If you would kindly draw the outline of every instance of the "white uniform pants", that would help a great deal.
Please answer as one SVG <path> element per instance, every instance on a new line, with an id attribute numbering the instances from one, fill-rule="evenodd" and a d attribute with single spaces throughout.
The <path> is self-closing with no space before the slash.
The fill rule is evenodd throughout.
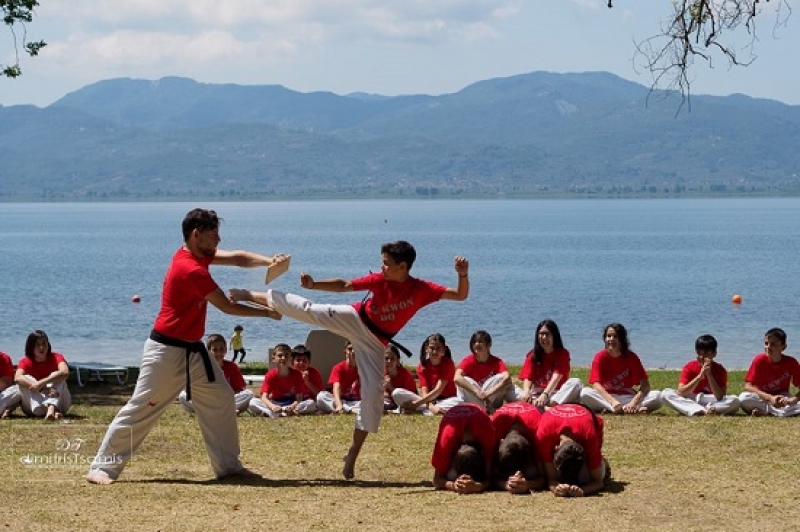
<path id="1" fill-rule="evenodd" d="M 329 414 L 333 412 L 335 408 L 335 403 L 333 393 L 328 391 L 322 390 L 317 396 L 316 404 L 319 411 L 326 414 Z M 361 407 L 362 400 L 350 400 L 342 399 L 341 401 L 344 413 L 358 413 Z"/>
<path id="2" fill-rule="evenodd" d="M 739 399 L 733 395 L 725 395 L 721 400 L 717 400 L 713 394 L 700 393 L 687 397 L 680 396 L 675 389 L 667 388 L 662 391 L 662 401 L 669 406 L 680 413 L 689 416 L 693 416 L 703 413 L 709 408 L 714 408 L 716 414 L 724 415 L 733 414 L 739 409 L 740 405 Z"/>
<path id="3" fill-rule="evenodd" d="M 20 398 L 21 406 L 24 413 L 29 416 L 40 417 L 45 417 L 48 406 L 54 405 L 61 414 L 66 414 L 71 406 L 71 395 L 65 380 L 58 383 L 46 385 L 41 391 L 35 392 L 23 386 L 18 387 Z M 35 382 L 35 379 L 29 375 L 25 375 L 25 378 L 31 382 Z M 51 391 L 55 391 L 55 396 L 51 396 Z"/>
<path id="4" fill-rule="evenodd" d="M 752 392 L 743 392 L 739 395 L 739 399 L 742 409 L 749 414 L 756 410 L 760 411 L 761 413 L 780 417 L 788 417 L 800 415 L 800 403 L 783 407 L 775 407 L 771 405 L 766 401 L 760 399 L 758 395 Z M 791 395 L 783 394 L 786 397 L 791 397 Z"/>
<path id="5" fill-rule="evenodd" d="M 246 411 L 250 403 L 254 396 L 253 392 L 249 390 L 242 390 L 242 391 L 234 394 L 235 412 L 240 413 Z M 178 399 L 181 406 L 187 413 L 194 414 L 195 410 L 192 401 L 188 400 L 186 392 L 185 390 L 179 394 Z"/>
<path id="6" fill-rule="evenodd" d="M 179 393 L 186 386 L 186 352 L 184 348 L 167 346 L 149 339 L 145 343 L 140 371 L 134 392 L 126 405 L 119 411 L 109 427 L 89 471 L 101 471 L 114 480 L 118 478 L 127 463 L 168 406 L 172 404 Z M 192 353 L 189 361 L 192 400 L 213 472 L 219 477 L 238 472 L 243 469 L 239 456 L 239 435 L 234 403 L 234 395 L 218 364 L 211 364 L 216 378 L 215 382 L 208 382 L 202 358 L 199 353 Z"/>
<path id="7" fill-rule="evenodd" d="M 6 410 L 10 410 L 16 407 L 21 401 L 21 396 L 18 385 L 11 385 L 0 393 L 0 413 Z"/>
<path id="8" fill-rule="evenodd" d="M 514 402 L 517 398 L 519 390 L 512 384 L 486 398 L 489 404 L 494 409 L 499 408 L 505 402 Z M 471 385 L 485 392 L 494 387 L 502 381 L 503 375 L 497 374 L 490 377 L 480 384 L 470 377 L 464 376 L 464 379 L 468 381 Z M 457 385 L 457 396 L 464 402 L 474 404 L 485 409 L 488 403 L 480 399 L 471 391 Z"/>
<path id="9" fill-rule="evenodd" d="M 406 403 L 419 400 L 421 396 L 414 392 L 401 388 L 395 388 L 392 393 L 393 401 L 400 407 Z M 457 396 L 443 399 L 435 400 L 433 402 L 443 413 L 464 401 Z M 424 404 L 417 408 L 416 412 L 428 415 L 432 415 L 427 406 Z"/>
<path id="10" fill-rule="evenodd" d="M 582 384 L 579 378 L 568 378 L 562 385 L 549 399 L 549 403 L 560 405 L 561 404 L 579 403 Z M 517 395 L 516 400 L 519 401 L 522 397 L 522 390 L 517 386 L 516 391 Z M 536 398 L 542 393 L 532 391 L 531 396 L 531 400 Z"/>
<path id="11" fill-rule="evenodd" d="M 355 427 L 360 430 L 373 433 L 378 431 L 383 413 L 383 377 L 385 366 L 383 351 L 385 346 L 363 323 L 354 308 L 350 305 L 316 304 L 300 296 L 293 294 L 287 294 L 274 290 L 268 290 L 266 294 L 269 305 L 281 314 L 311 325 L 328 330 L 345 338 L 353 344 L 360 382 L 361 402 L 355 422 Z"/>
<path id="12" fill-rule="evenodd" d="M 613 406 L 607 401 L 592 387 L 584 387 L 580 393 L 580 402 L 593 411 L 599 413 L 605 411 L 613 412 Z M 650 391 L 641 402 L 640 406 L 646 408 L 648 413 L 657 410 L 661 407 L 661 391 Z M 636 394 L 609 394 L 624 406 L 631 402 Z"/>

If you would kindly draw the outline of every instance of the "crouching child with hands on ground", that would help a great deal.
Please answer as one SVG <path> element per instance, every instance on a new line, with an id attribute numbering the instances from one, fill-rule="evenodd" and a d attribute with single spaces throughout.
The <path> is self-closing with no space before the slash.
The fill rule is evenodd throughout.
<path id="1" fill-rule="evenodd" d="M 542 414 L 537 405 L 524 402 L 516 402 L 503 405 L 493 414 L 491 420 L 495 431 L 497 451 L 494 463 L 494 482 L 496 488 L 514 494 L 523 494 L 534 490 L 543 488 L 546 484 L 540 461 L 537 457 L 536 446 L 536 434 Z"/>
<path id="2" fill-rule="evenodd" d="M 495 444 L 495 434 L 491 419 L 481 407 L 466 402 L 455 406 L 446 412 L 441 420 L 431 459 L 434 470 L 433 486 L 438 490 L 447 490 L 462 494 L 471 494 L 483 492 L 490 487 L 493 452 Z"/>

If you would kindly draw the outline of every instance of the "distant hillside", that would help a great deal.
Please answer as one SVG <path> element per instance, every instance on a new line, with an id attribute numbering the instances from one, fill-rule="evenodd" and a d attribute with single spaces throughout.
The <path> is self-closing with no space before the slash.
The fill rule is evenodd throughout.
<path id="1" fill-rule="evenodd" d="M 300 93 L 281 86 L 212 85 L 174 76 L 155 81 L 116 79 L 91 84 L 42 109 L 31 106 L 0 107 L 0 200 L 226 197 L 234 198 L 521 195 L 666 195 L 748 193 L 777 194 L 800 192 L 800 107 L 738 95 L 727 97 L 693 96 L 690 111 L 679 109 L 679 99 L 605 73 L 558 74 L 537 72 L 475 83 L 454 94 L 391 97 L 361 93 L 340 96 L 329 92 Z"/>

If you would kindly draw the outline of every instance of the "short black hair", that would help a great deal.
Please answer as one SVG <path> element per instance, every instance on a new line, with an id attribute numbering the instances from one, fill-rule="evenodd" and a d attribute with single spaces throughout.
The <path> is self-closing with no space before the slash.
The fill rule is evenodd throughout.
<path id="1" fill-rule="evenodd" d="M 506 435 L 498 447 L 497 461 L 496 470 L 498 478 L 506 479 L 518 471 L 523 471 L 528 463 L 531 451 L 531 446 L 529 440 L 517 430 L 511 430 Z"/>
<path id="2" fill-rule="evenodd" d="M 291 351 L 291 358 L 294 359 L 300 356 L 306 356 L 310 360 L 312 356 L 311 351 L 303 344 L 297 344 Z"/>
<path id="3" fill-rule="evenodd" d="M 459 448 L 453 460 L 453 467 L 457 476 L 468 475 L 476 482 L 484 482 L 486 479 L 486 466 L 482 451 L 479 446 L 471 443 L 463 443 Z"/>
<path id="4" fill-rule="evenodd" d="M 695 350 L 698 352 L 716 352 L 718 347 L 718 343 L 714 336 L 707 334 L 703 334 L 698 337 L 695 343 Z"/>
<path id="5" fill-rule="evenodd" d="M 414 247 L 409 242 L 403 241 L 397 241 L 383 244 L 381 248 L 381 253 L 389 255 L 396 263 L 406 263 L 408 270 L 412 268 L 416 258 L 416 252 Z"/>
<path id="6" fill-rule="evenodd" d="M 192 232 L 196 229 L 200 231 L 215 230 L 219 228 L 219 224 L 221 220 L 217 215 L 215 211 L 197 208 L 187 213 L 182 223 L 182 230 L 184 241 L 187 242 Z"/>
<path id="7" fill-rule="evenodd" d="M 772 328 L 765 333 L 765 338 L 773 337 L 779 340 L 782 344 L 786 344 L 787 336 L 786 332 L 783 329 L 775 327 L 777 328 Z"/>
<path id="8" fill-rule="evenodd" d="M 585 463 L 584 449 L 581 445 L 574 441 L 564 441 L 559 446 L 554 457 L 554 465 L 556 469 L 558 482 L 573 485 L 578 485 L 580 480 L 580 475 Z"/>

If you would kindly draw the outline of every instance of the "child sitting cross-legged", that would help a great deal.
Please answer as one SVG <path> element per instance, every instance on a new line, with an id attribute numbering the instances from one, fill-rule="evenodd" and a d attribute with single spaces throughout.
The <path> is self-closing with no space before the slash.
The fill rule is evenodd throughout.
<path id="1" fill-rule="evenodd" d="M 272 349 L 271 360 L 275 367 L 267 371 L 260 390 L 260 398 L 255 398 L 250 402 L 249 411 L 252 415 L 274 418 L 297 414 L 297 408 L 301 401 L 301 389 L 303 385 L 303 379 L 301 373 L 290 366 L 291 348 L 286 343 L 279 343 Z"/>

